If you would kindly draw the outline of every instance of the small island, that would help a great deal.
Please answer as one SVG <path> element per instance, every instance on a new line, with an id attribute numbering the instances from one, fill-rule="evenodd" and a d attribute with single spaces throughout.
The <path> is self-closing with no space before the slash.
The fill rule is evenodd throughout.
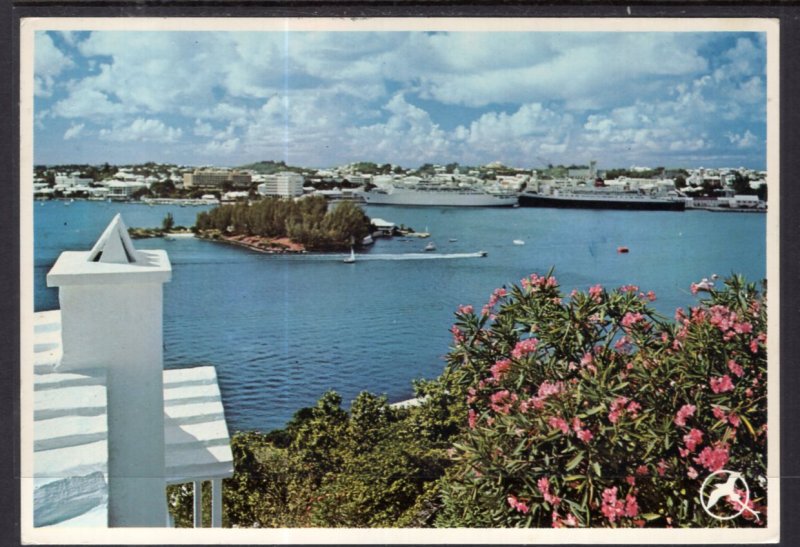
<path id="1" fill-rule="evenodd" d="M 175 226 L 174 217 L 170 212 L 163 218 L 161 228 L 152 228 L 134 227 L 128 228 L 128 232 L 131 238 L 136 239 L 154 238 L 161 237 L 167 238 L 186 237 L 194 235 L 193 228 L 189 228 L 184 226 Z"/>
<path id="2" fill-rule="evenodd" d="M 364 238 L 369 235 L 371 222 L 358 205 L 351 202 L 340 202 L 330 207 L 326 199 L 320 196 L 311 196 L 298 200 L 289 200 L 273 197 L 254 202 L 219 206 L 209 211 L 198 213 L 195 228 L 196 237 L 216 240 L 247 247 L 262 252 L 335 252 L 361 246 Z"/>

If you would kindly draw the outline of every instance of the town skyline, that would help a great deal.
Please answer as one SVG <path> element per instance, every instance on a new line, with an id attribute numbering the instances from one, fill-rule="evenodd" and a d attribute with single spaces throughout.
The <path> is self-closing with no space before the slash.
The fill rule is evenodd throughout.
<path id="1" fill-rule="evenodd" d="M 409 166 L 427 163 L 483 165 L 496 161 L 521 168 L 588 163 L 592 159 L 605 166 L 730 167 L 766 168 L 766 36 L 756 32 L 634 32 L 506 33 L 434 32 L 113 32 L 38 31 L 35 38 L 34 109 L 34 164 L 136 164 L 148 161 L 186 165 L 242 165 L 261 158 L 321 168 L 363 161 Z"/>

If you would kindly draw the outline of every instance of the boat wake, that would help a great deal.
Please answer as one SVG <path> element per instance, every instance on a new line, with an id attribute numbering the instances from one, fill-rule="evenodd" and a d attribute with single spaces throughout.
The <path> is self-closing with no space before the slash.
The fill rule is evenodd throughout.
<path id="1" fill-rule="evenodd" d="M 453 259 L 480 258 L 486 255 L 482 252 L 468 253 L 456 253 L 442 254 L 427 252 L 423 253 L 382 254 L 370 254 L 358 255 L 357 261 L 382 260 L 394 261 L 403 260 L 422 260 Z"/>

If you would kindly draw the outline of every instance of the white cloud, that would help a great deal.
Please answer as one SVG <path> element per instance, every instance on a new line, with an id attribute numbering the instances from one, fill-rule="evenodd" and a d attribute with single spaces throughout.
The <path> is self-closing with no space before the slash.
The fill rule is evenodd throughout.
<path id="1" fill-rule="evenodd" d="M 237 150 L 239 143 L 239 138 L 232 138 L 222 141 L 215 140 L 206 144 L 204 148 L 207 153 L 214 154 L 222 154 L 227 155 L 232 153 Z"/>
<path id="2" fill-rule="evenodd" d="M 138 141 L 139 142 L 153 142 L 168 143 L 177 142 L 181 137 L 183 133 L 181 129 L 167 126 L 162 121 L 155 119 L 149 119 L 137 118 L 129 126 L 120 126 L 109 129 L 102 129 L 99 134 L 100 139 L 104 140 L 120 142 Z"/>
<path id="3" fill-rule="evenodd" d="M 75 46 L 80 40 L 79 33 L 75 31 L 60 31 L 59 34 L 66 43 L 71 46 Z"/>
<path id="4" fill-rule="evenodd" d="M 73 121 L 63 138 L 87 137 L 86 123 L 105 126 L 96 136 L 108 142 L 185 142 L 174 150 L 199 150 L 197 162 L 205 162 L 204 154 L 223 160 L 273 157 L 313 165 L 364 158 L 413 165 L 428 161 L 458 161 L 468 164 L 498 159 L 511 163 L 536 164 L 541 156 L 556 163 L 608 158 L 637 162 L 637 155 L 677 155 L 751 142 L 764 121 L 765 81 L 763 74 L 764 46 L 757 37 L 728 42 L 712 33 L 356 33 L 94 32 L 89 35 L 63 35 L 65 51 L 85 56 L 76 65 L 46 35 L 37 51 L 37 93 L 67 92 L 37 106 L 40 113 Z M 724 135 L 742 135 L 735 143 Z"/>
<path id="5" fill-rule="evenodd" d="M 394 161 L 414 165 L 455 155 L 449 135 L 432 121 L 427 111 L 407 102 L 402 93 L 397 93 L 389 100 L 383 108 L 390 114 L 385 122 L 359 127 L 350 127 L 346 131 L 349 138 L 350 152 L 355 155 L 364 150 L 371 150 L 377 161 L 389 161 L 393 158 L 398 158 Z"/>
<path id="6" fill-rule="evenodd" d="M 35 57 L 34 64 L 34 92 L 36 96 L 48 97 L 52 94 L 55 78 L 61 74 L 64 70 L 74 66 L 74 62 L 58 49 L 49 35 L 43 32 L 36 32 L 34 42 L 34 53 Z"/>
<path id="7" fill-rule="evenodd" d="M 78 92 L 73 92 L 66 98 L 56 103 L 52 109 L 53 115 L 68 118 L 86 118 L 100 120 L 116 119 L 121 115 L 133 111 L 130 107 L 122 102 L 114 101 L 105 93 L 94 89 L 85 89 Z"/>
<path id="8" fill-rule="evenodd" d="M 63 136 L 63 140 L 69 140 L 75 138 L 80 135 L 86 124 L 81 123 L 79 124 L 72 124 L 65 132 Z"/>
<path id="9" fill-rule="evenodd" d="M 729 140 L 731 144 L 734 144 L 738 149 L 752 148 L 758 144 L 758 140 L 755 134 L 748 130 L 746 130 L 744 134 L 728 133 L 726 136 Z"/>

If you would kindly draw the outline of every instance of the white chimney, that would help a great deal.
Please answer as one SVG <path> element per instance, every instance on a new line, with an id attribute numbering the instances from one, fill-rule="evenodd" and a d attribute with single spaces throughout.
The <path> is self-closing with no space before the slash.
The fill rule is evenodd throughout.
<path id="1" fill-rule="evenodd" d="M 61 313 L 63 358 L 57 369 L 63 371 L 91 368 L 103 368 L 107 370 L 108 436 L 109 526 L 164 527 L 166 511 L 162 327 L 163 284 L 171 279 L 171 266 L 166 252 L 162 250 L 137 251 L 133 246 L 121 217 L 116 215 L 90 252 L 63 252 L 47 276 L 47 286 L 58 287 Z"/>

